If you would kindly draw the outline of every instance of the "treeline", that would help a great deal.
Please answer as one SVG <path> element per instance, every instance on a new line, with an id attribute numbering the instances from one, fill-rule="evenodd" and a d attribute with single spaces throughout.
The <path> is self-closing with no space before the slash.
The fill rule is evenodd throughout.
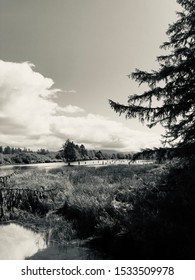
<path id="1" fill-rule="evenodd" d="M 132 161 L 141 160 L 150 160 L 160 164 L 161 163 L 166 162 L 164 161 L 170 160 L 174 157 L 175 153 L 173 149 L 171 148 L 165 148 L 159 147 L 161 148 L 155 148 L 151 149 L 149 148 L 143 149 L 139 152 L 135 153 L 132 158 Z"/>
<path id="2" fill-rule="evenodd" d="M 169 148 L 154 148 L 152 149 L 148 148 L 144 149 L 139 152 L 135 153 L 126 153 L 109 151 L 93 150 L 88 150 L 83 144 L 79 145 L 68 139 L 64 144 L 61 150 L 56 152 L 52 152 L 46 149 L 42 148 L 35 151 L 25 148 L 17 148 L 8 146 L 4 147 L 0 146 L 0 164 L 20 164 L 41 163 L 45 163 L 59 161 L 72 162 L 77 161 L 100 160 L 108 160 L 110 159 L 115 160 L 119 160 L 126 159 L 133 162 L 137 160 L 149 160 L 153 161 L 157 163 L 162 163 L 173 158 L 175 155 L 175 149 Z"/>
<path id="3" fill-rule="evenodd" d="M 72 162 L 76 161 L 99 160 L 103 160 L 114 159 L 118 160 L 123 159 L 128 159 L 128 160 L 132 159 L 132 154 L 128 153 L 128 154 L 117 152 L 117 153 L 92 150 L 87 150 L 83 144 L 80 145 L 76 144 L 68 139 L 64 144 L 62 149 L 60 151 L 54 152 L 42 148 L 36 151 L 32 151 L 31 149 L 23 148 L 18 148 L 7 146 L 6 147 L 0 146 L 0 164 L 19 164 L 42 163 L 46 163 L 59 161 Z"/>
<path id="4" fill-rule="evenodd" d="M 9 146 L 5 146 L 7 147 L 0 146 L 0 153 L 5 154 L 11 154 L 25 152 L 30 152 L 30 149 L 29 149 L 23 148 L 25 149 L 11 147 Z"/>
<path id="5" fill-rule="evenodd" d="M 83 144 L 80 145 L 76 144 L 68 139 L 64 144 L 62 149 L 59 152 L 57 156 L 59 158 L 63 159 L 67 162 L 81 161 L 84 160 L 95 160 L 120 159 L 126 159 L 130 160 L 132 158 L 132 154 L 128 153 L 129 154 L 122 153 L 116 152 L 118 153 L 106 152 L 99 150 L 98 151 L 94 150 L 87 150 Z"/>
<path id="6" fill-rule="evenodd" d="M 0 146 L 0 164 L 24 164 L 37 163 L 41 163 L 54 162 L 60 160 L 56 158 L 57 153 L 55 152 L 51 152 L 45 149 L 40 149 L 36 151 L 32 151 L 31 149 L 23 148 L 17 148 L 8 146 L 4 147 Z"/>
<path id="7" fill-rule="evenodd" d="M 192 156 L 192 151 L 189 146 L 189 150 L 188 151 L 186 146 L 185 153 L 184 153 L 182 148 L 178 147 L 177 148 L 173 148 L 169 147 L 170 148 L 161 147 L 159 148 L 155 148 L 151 149 L 149 148 L 143 149 L 139 152 L 133 154 L 132 159 L 132 161 L 140 160 L 151 160 L 157 163 L 163 163 L 177 157 L 181 158 L 185 158 L 187 153 L 189 160 Z"/>
<path id="8" fill-rule="evenodd" d="M 126 159 L 133 162 L 137 160 L 150 160 L 157 163 L 162 163 L 175 157 L 175 149 L 169 148 L 154 148 L 152 149 L 148 148 L 144 149 L 139 152 L 135 153 L 125 153 L 108 151 L 94 150 L 87 150 L 83 144 L 79 145 L 68 139 L 64 144 L 61 150 L 56 152 L 52 152 L 46 149 L 42 148 L 35 151 L 25 148 L 17 148 L 8 146 L 4 147 L 0 146 L 0 164 L 20 164 L 41 163 L 45 163 L 59 161 L 72 162 L 77 161 L 100 160 L 108 160 L 110 159 L 115 160 L 119 160 Z"/>
<path id="9" fill-rule="evenodd" d="M 25 148 L 21 149 L 22 148 L 18 148 L 7 146 L 6 147 L 0 146 L 0 153 L 5 154 L 13 154 L 17 153 L 15 154 L 22 153 L 33 153 L 33 151 L 32 150 L 28 148 L 29 149 Z M 39 149 L 35 152 L 34 153 L 42 154 L 44 155 L 49 153 L 49 150 L 41 148 L 42 149 Z"/>

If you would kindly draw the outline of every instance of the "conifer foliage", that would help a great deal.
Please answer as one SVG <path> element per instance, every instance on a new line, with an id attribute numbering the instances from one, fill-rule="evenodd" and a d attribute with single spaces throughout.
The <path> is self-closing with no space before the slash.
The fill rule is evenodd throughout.
<path id="1" fill-rule="evenodd" d="M 166 55 L 162 55 L 156 58 L 159 64 L 159 69 L 151 72 L 147 72 L 136 69 L 129 77 L 141 84 L 146 83 L 150 88 L 141 95 L 135 94 L 128 97 L 128 105 L 120 104 L 109 99 L 110 106 L 119 114 L 125 114 L 126 118 L 137 118 L 142 122 L 147 124 L 150 128 L 159 123 L 165 128 L 165 134 L 163 139 L 163 143 L 169 143 L 179 151 L 180 155 L 184 155 L 195 154 L 195 0 L 176 0 L 183 7 L 182 11 L 177 13 L 178 18 L 176 22 L 170 25 L 167 31 L 168 41 L 162 44 L 161 48 L 165 50 Z M 157 102 L 159 106 L 154 106 Z"/>

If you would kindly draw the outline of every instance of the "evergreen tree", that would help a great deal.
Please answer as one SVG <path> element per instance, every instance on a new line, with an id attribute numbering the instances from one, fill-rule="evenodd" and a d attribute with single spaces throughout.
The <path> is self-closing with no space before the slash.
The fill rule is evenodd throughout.
<path id="1" fill-rule="evenodd" d="M 72 162 L 76 160 L 76 151 L 75 144 L 68 139 L 63 146 L 64 150 L 64 156 L 67 162 Z"/>
<path id="2" fill-rule="evenodd" d="M 117 157 L 115 153 L 113 153 L 111 157 L 111 159 L 116 159 Z"/>
<path id="3" fill-rule="evenodd" d="M 169 54 L 158 56 L 159 69 L 155 71 L 147 72 L 136 69 L 129 77 L 141 84 L 146 83 L 150 88 L 141 95 L 135 94 L 128 97 L 128 105 L 119 104 L 109 99 L 110 106 L 120 114 L 125 114 L 127 118 L 137 118 L 142 122 L 146 122 L 150 128 L 159 123 L 165 128 L 165 134 L 162 142 L 165 144 L 168 143 L 174 147 L 177 155 L 186 155 L 195 154 L 195 1 L 193 0 L 176 0 L 183 8 L 182 12 L 177 12 L 178 20 L 174 23 L 170 25 L 167 31 L 168 41 L 163 43 L 161 48 L 166 50 L 169 49 Z M 160 101 L 157 107 L 156 105 L 155 101 Z"/>
<path id="4" fill-rule="evenodd" d="M 87 150 L 83 144 L 81 144 L 79 149 L 82 159 L 87 160 L 85 159 L 89 159 L 88 155 L 88 151 Z"/>
<path id="5" fill-rule="evenodd" d="M 95 155 L 95 151 L 93 150 L 88 150 L 88 156 L 90 160 L 95 160 L 96 159 Z"/>
<path id="6" fill-rule="evenodd" d="M 104 158 L 104 157 L 101 151 L 99 151 L 95 153 L 95 157 L 99 160 L 103 160 Z"/>
<path id="7" fill-rule="evenodd" d="M 11 147 L 10 146 L 6 146 L 4 149 L 4 154 L 11 154 Z"/>

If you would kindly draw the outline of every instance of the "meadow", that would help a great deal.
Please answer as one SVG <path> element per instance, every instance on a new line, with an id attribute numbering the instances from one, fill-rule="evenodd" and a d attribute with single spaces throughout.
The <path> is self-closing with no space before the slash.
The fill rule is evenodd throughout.
<path id="1" fill-rule="evenodd" d="M 191 258 L 194 254 L 194 225 L 191 220 L 194 212 L 194 195 L 191 191 L 193 182 L 187 184 L 190 173 L 194 181 L 193 167 L 185 168 L 185 174 L 179 171 L 184 170 L 183 164 L 177 163 L 171 164 L 162 164 L 105 166 L 97 167 L 73 166 L 49 170 L 32 170 L 19 174 L 10 182 L 10 186 L 14 187 L 40 189 L 50 189 L 57 186 L 57 191 L 52 199 L 47 199 L 39 205 L 36 210 L 32 212 L 26 211 L 24 205 L 7 215 L 6 220 L 14 220 L 38 231 L 44 231 L 49 244 L 55 243 L 64 244 L 68 242 L 88 240 L 90 245 L 99 250 L 107 253 L 115 259 L 164 259 Z M 184 195 L 184 187 L 187 191 Z"/>

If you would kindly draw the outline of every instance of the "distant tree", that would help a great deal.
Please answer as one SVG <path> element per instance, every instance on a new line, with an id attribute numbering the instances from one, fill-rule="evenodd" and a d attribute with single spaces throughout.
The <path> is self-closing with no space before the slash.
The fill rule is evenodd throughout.
<path id="1" fill-rule="evenodd" d="M 23 163 L 28 164 L 32 163 L 31 162 L 31 156 L 29 154 L 25 153 L 22 154 L 22 159 Z"/>
<path id="2" fill-rule="evenodd" d="M 11 154 L 11 148 L 8 146 L 7 145 L 4 149 L 4 154 Z"/>
<path id="3" fill-rule="evenodd" d="M 125 159 L 130 160 L 131 160 L 132 156 L 131 154 L 126 154 L 124 155 Z"/>
<path id="4" fill-rule="evenodd" d="M 3 164 L 3 153 L 0 153 L 0 164 Z"/>
<path id="5" fill-rule="evenodd" d="M 18 154 L 13 155 L 11 159 L 14 163 L 23 163 L 23 161 L 21 155 L 17 153 Z"/>
<path id="6" fill-rule="evenodd" d="M 79 148 L 79 151 L 82 157 L 82 158 L 86 160 L 87 159 L 89 159 L 88 155 L 88 151 L 87 150 L 83 144 L 81 144 Z"/>
<path id="7" fill-rule="evenodd" d="M 167 33 L 169 37 L 168 42 L 164 42 L 161 47 L 163 49 L 171 49 L 170 53 L 156 58 L 159 64 L 159 70 L 149 72 L 138 70 L 138 69 L 129 76 L 140 84 L 146 83 L 150 88 L 140 95 L 136 94 L 128 96 L 128 105 L 123 105 L 109 100 L 110 105 L 117 113 L 126 115 L 126 118 L 138 118 L 142 123 L 146 122 L 150 128 L 159 123 L 165 128 L 165 134 L 162 143 L 167 143 L 174 147 L 177 155 L 184 156 L 195 155 L 195 0 L 176 0 L 182 6 L 183 11 L 177 13 L 178 17 L 177 21 L 169 26 Z M 156 106 L 155 101 L 160 101 Z"/>
<path id="8" fill-rule="evenodd" d="M 77 157 L 76 155 L 76 151 L 75 144 L 68 139 L 63 146 L 64 155 L 64 159 L 65 158 L 67 162 L 71 162 L 76 161 Z"/>
<path id="9" fill-rule="evenodd" d="M 38 150 L 37 153 L 43 155 L 45 155 L 49 153 L 49 151 L 43 148 L 42 148 Z M 25 151 L 25 150 L 24 149 L 24 151 Z M 26 151 L 27 151 L 27 150 L 26 149 Z"/>
<path id="10" fill-rule="evenodd" d="M 126 156 L 122 153 L 117 153 L 116 157 L 117 155 L 117 159 L 124 159 L 125 157 Z"/>
<path id="11" fill-rule="evenodd" d="M 95 151 L 93 150 L 88 150 L 88 153 L 89 159 L 94 160 L 96 159 L 95 155 Z"/>
<path id="12" fill-rule="evenodd" d="M 58 151 L 55 157 L 56 159 L 61 160 L 63 159 L 63 154 L 60 150 L 59 153 Z"/>
<path id="13" fill-rule="evenodd" d="M 111 157 L 111 159 L 116 159 L 117 158 L 115 153 L 113 153 Z"/>
<path id="14" fill-rule="evenodd" d="M 133 155 L 132 154 L 128 154 L 128 159 L 131 160 Z"/>
<path id="15" fill-rule="evenodd" d="M 4 147 L 0 146 L 0 153 L 3 153 L 3 148 Z"/>
<path id="16" fill-rule="evenodd" d="M 99 160 L 103 160 L 104 158 L 104 157 L 101 151 L 99 151 L 95 153 L 95 157 Z"/>
<path id="17" fill-rule="evenodd" d="M 107 160 L 107 159 L 111 158 L 110 157 L 108 153 L 103 152 L 102 155 L 103 153 L 103 158 Z"/>
<path id="18" fill-rule="evenodd" d="M 14 151 L 14 153 L 19 153 L 19 155 L 22 151 L 22 149 L 20 148 L 15 148 Z"/>
<path id="19" fill-rule="evenodd" d="M 171 160 L 174 156 L 175 149 L 173 148 L 165 148 L 161 147 L 159 148 L 155 148 L 151 149 L 149 148 L 143 149 L 139 152 L 135 153 L 132 158 L 133 161 L 140 159 L 148 160 L 152 160 L 160 164 L 160 163 L 164 163 L 167 160 Z"/>

